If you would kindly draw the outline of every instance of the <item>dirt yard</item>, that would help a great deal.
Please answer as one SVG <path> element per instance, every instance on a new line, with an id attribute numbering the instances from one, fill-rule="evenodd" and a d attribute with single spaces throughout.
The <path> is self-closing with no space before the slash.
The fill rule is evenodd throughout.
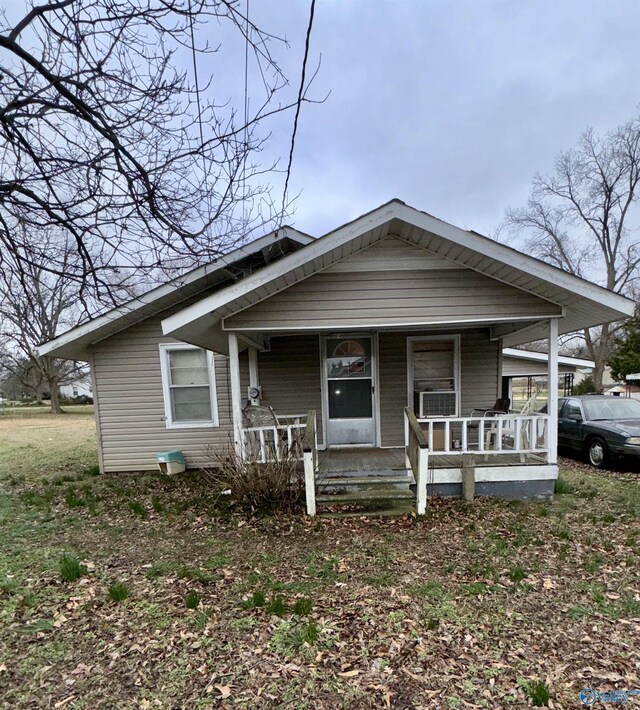
<path id="1" fill-rule="evenodd" d="M 578 465 L 564 462 L 562 491 L 551 503 L 509 503 L 482 499 L 471 505 L 449 500 L 431 500 L 425 519 L 308 519 L 300 515 L 246 520 L 230 506 L 217 506 L 203 479 L 194 473 L 177 477 L 96 475 L 93 419 L 87 415 L 0 419 L 0 706 L 15 708 L 468 708 L 579 707 L 581 690 L 640 689 L 640 483 L 635 476 L 596 474 Z"/>

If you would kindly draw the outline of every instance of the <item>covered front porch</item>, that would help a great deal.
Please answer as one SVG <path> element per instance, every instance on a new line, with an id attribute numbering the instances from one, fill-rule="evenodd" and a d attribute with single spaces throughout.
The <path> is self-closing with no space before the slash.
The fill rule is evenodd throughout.
<path id="1" fill-rule="evenodd" d="M 418 513 L 424 513 L 429 495 L 463 495 L 465 478 L 472 477 L 474 494 L 524 498 L 550 496 L 557 475 L 554 414 L 557 404 L 539 411 L 494 410 L 500 391 L 500 343 L 486 323 L 455 330 L 448 328 L 396 329 L 359 331 L 274 334 L 262 349 L 238 332 L 229 332 L 229 366 L 236 448 L 245 459 L 261 463 L 280 458 L 294 458 L 305 463 L 308 514 L 315 514 L 318 505 L 349 504 L 368 496 L 373 503 L 400 498 L 409 501 Z M 549 319 L 549 400 L 557 403 L 557 319 Z M 251 411 L 257 407 L 271 412 L 266 421 L 251 422 Z"/>

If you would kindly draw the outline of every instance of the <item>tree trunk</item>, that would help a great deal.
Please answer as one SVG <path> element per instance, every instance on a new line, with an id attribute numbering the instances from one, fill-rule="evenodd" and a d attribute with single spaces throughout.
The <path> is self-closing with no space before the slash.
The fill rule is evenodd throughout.
<path id="1" fill-rule="evenodd" d="M 40 387 L 36 387 L 35 393 L 36 397 L 36 403 L 38 404 L 42 404 L 43 400 L 43 395 L 42 388 Z"/>
<path id="2" fill-rule="evenodd" d="M 62 409 L 60 403 L 59 389 L 56 383 L 52 383 L 51 386 L 50 397 L 51 395 L 51 414 L 62 414 Z"/>

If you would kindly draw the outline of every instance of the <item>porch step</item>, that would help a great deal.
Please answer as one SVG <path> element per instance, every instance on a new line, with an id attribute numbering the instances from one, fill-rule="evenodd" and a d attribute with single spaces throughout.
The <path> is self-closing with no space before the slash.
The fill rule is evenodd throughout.
<path id="1" fill-rule="evenodd" d="M 405 489 L 385 487 L 364 487 L 362 486 L 355 490 L 333 494 L 321 494 L 316 497 L 317 504 L 326 505 L 351 504 L 358 504 L 362 505 L 370 502 L 377 503 L 388 501 L 413 501 L 415 497 L 414 493 L 407 487 Z"/>
<path id="2" fill-rule="evenodd" d="M 395 474 L 387 475 L 360 475 L 345 476 L 339 475 L 334 475 L 330 477 L 320 478 L 317 482 L 318 491 L 325 492 L 351 491 L 366 490 L 374 490 L 381 487 L 398 490 L 407 490 L 414 482 L 414 477 L 404 474 L 399 475 Z"/>
<path id="3" fill-rule="evenodd" d="M 353 510 L 334 510 L 330 511 L 322 510 L 318 512 L 318 517 L 329 518 L 341 518 L 370 517 L 395 517 L 403 515 L 411 514 L 415 512 L 415 506 L 405 504 L 389 508 L 377 508 Z"/>

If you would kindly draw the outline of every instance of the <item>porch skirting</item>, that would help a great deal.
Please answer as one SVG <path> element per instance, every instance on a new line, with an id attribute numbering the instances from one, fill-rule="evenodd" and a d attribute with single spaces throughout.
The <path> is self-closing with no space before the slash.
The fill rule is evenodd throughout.
<path id="1" fill-rule="evenodd" d="M 538 479 L 534 480 L 510 480 L 475 482 L 475 495 L 501 498 L 511 500 L 545 500 L 553 497 L 555 480 L 551 479 Z M 427 497 L 440 496 L 462 497 L 463 493 L 461 481 L 460 483 L 439 483 L 427 484 Z"/>

